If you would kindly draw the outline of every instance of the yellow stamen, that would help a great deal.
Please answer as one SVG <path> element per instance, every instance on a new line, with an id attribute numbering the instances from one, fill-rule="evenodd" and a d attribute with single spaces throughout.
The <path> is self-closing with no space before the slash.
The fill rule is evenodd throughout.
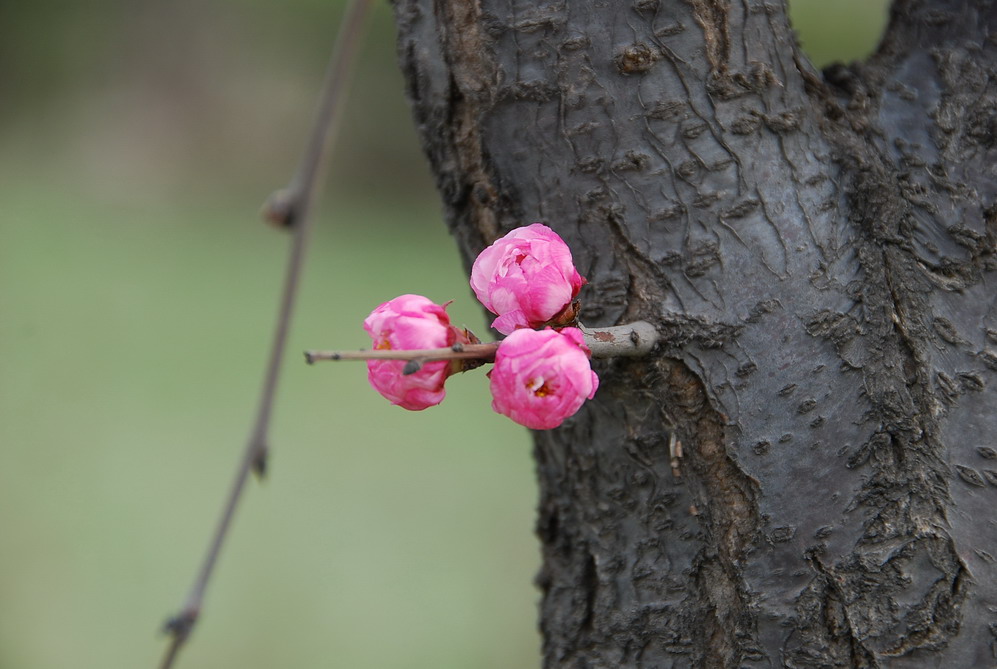
<path id="1" fill-rule="evenodd" d="M 552 393 L 553 389 L 542 379 L 531 379 L 526 385 L 527 389 L 531 390 L 536 397 L 544 397 Z"/>

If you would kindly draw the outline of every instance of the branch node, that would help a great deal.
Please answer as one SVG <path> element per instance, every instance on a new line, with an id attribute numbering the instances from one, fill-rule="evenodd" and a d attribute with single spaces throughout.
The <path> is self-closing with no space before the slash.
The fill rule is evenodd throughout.
<path id="1" fill-rule="evenodd" d="M 650 354 L 658 340 L 660 336 L 656 328 L 648 322 L 641 321 L 617 326 L 591 328 L 579 325 L 585 337 L 586 344 L 592 352 L 592 356 L 596 358 L 616 357 L 621 356 L 638 357 Z"/>
<path id="2" fill-rule="evenodd" d="M 267 222 L 275 227 L 286 230 L 292 229 L 295 225 L 299 218 L 299 202 L 301 198 L 301 189 L 288 186 L 274 191 L 266 200 L 261 210 L 261 215 Z"/>
<path id="3" fill-rule="evenodd" d="M 176 615 L 171 617 L 165 621 L 162 632 L 178 639 L 183 640 L 188 637 L 198 617 L 199 611 L 195 609 L 186 609 Z"/>
<path id="4" fill-rule="evenodd" d="M 256 476 L 258 481 L 262 481 L 266 476 L 268 468 L 269 454 L 269 448 L 263 446 L 254 457 L 251 464 L 252 471 Z"/>

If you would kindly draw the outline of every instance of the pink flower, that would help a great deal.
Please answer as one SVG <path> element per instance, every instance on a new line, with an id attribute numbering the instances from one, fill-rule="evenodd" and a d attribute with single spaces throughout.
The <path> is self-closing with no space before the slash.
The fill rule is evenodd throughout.
<path id="1" fill-rule="evenodd" d="M 558 426 L 568 417 L 576 413 L 585 400 L 593 397 L 598 386 L 598 377 L 590 368 L 589 351 L 585 345 L 581 331 L 576 328 L 564 328 L 559 331 L 548 328 L 540 331 L 521 328 L 513 332 L 498 346 L 494 367 L 489 375 L 494 410 L 529 428 L 536 429 L 550 429 Z"/>
<path id="2" fill-rule="evenodd" d="M 471 273 L 470 284 L 477 297 L 485 307 L 498 316 L 491 326 L 507 335 L 518 328 L 542 327 L 564 312 L 570 312 L 572 303 L 585 281 L 574 267 L 570 250 L 561 238 L 550 228 L 540 223 L 534 224 L 514 230 L 485 249 L 474 262 Z M 561 323 L 566 324 L 574 318 L 572 313 Z"/>
<path id="3" fill-rule="evenodd" d="M 406 294 L 379 305 L 364 321 L 364 328 L 372 338 L 374 349 L 405 350 L 448 347 L 459 341 L 467 342 L 462 332 L 450 324 L 445 308 L 422 296 Z M 399 360 L 368 360 L 368 381 L 373 388 L 394 404 L 413 411 L 422 410 L 440 403 L 445 397 L 444 383 L 451 371 L 449 361 L 426 362 L 417 372 L 407 375 L 402 374 L 407 361 Z"/>

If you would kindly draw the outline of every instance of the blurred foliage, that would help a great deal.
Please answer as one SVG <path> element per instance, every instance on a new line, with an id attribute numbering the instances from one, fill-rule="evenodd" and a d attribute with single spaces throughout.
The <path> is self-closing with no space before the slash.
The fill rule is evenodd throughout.
<path id="1" fill-rule="evenodd" d="M 7 3 L 0 11 L 0 321 L 0 530 L 0 666 L 27 669 L 154 666 L 165 645 L 156 628 L 182 601 L 222 502 L 255 405 L 288 238 L 256 222 L 257 207 L 269 191 L 287 179 L 297 160 L 343 2 L 322 0 L 133 2 L 98 0 L 87 3 Z M 483 333 L 484 321 L 444 227 L 409 118 L 394 58 L 390 9 L 378 4 L 323 198 L 277 409 L 271 478 L 250 488 L 207 596 L 205 612 L 180 667 L 526 667 L 538 664 L 533 577 L 540 559 L 531 530 L 536 495 L 527 432 L 491 412 L 483 370 L 450 380 L 444 405 L 415 415 L 389 406 L 366 386 L 363 365 L 305 367 L 299 356 L 303 348 L 364 346 L 360 321 L 374 305 L 403 292 L 421 292 L 439 301 L 455 298 L 453 320 Z M 881 1 L 793 4 L 801 39 L 817 60 L 862 57 L 872 49 L 884 17 Z"/>

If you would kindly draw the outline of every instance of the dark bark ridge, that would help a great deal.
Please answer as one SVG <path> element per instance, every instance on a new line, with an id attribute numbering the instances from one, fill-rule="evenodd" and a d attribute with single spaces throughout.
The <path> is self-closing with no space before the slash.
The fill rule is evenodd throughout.
<path id="1" fill-rule="evenodd" d="M 400 56 L 416 118 L 445 206 L 447 220 L 468 263 L 490 240 L 515 227 L 543 219 L 567 240 L 590 283 L 582 294 L 586 324 L 603 325 L 641 318 L 657 323 L 665 339 L 656 359 L 600 362 L 600 394 L 563 428 L 535 435 L 544 565 L 539 576 L 545 666 L 829 666 L 993 666 L 997 608 L 997 444 L 997 295 L 997 169 L 997 20 L 993 1 L 897 1 L 880 51 L 868 63 L 816 73 L 797 50 L 782 3 L 707 0 L 517 4 L 485 0 L 396 0 Z M 668 448 L 673 434 L 686 446 L 676 478 Z"/>

